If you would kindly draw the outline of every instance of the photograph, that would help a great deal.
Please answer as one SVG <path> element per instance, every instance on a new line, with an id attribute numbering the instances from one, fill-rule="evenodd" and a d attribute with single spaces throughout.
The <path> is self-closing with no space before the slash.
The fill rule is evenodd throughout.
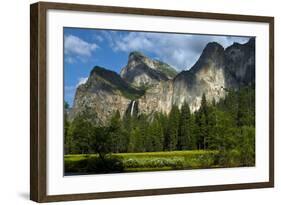
<path id="1" fill-rule="evenodd" d="M 62 105 L 64 109 L 64 176 L 78 175 L 181 170 L 244 167 L 255 167 L 255 36 L 218 35 L 208 34 L 115 30 L 87 28 L 63 27 L 63 51 L 64 101 Z"/>
<path id="2" fill-rule="evenodd" d="M 37 202 L 50 202 L 163 195 L 266 188 L 273 188 L 275 183 L 274 144 L 274 78 L 275 43 L 274 36 L 274 16 L 253 15 L 249 12 L 241 13 L 228 13 L 187 10 L 152 8 L 70 3 L 38 2 L 30 5 L 30 185 L 30 199 Z"/>

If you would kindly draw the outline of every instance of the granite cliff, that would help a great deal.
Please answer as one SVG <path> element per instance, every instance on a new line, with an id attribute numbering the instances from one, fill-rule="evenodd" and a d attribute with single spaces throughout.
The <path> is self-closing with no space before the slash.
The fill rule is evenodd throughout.
<path id="1" fill-rule="evenodd" d="M 197 62 L 188 70 L 182 71 L 178 73 L 173 67 L 163 62 L 152 59 L 139 52 L 133 52 L 129 55 L 127 65 L 121 69 L 120 75 L 112 71 L 97 66 L 93 68 L 86 83 L 81 85 L 77 88 L 73 106 L 70 112 L 70 118 L 74 118 L 78 114 L 86 107 L 92 110 L 96 115 L 96 122 L 100 124 L 106 124 L 114 112 L 118 109 L 122 117 L 126 113 L 133 115 L 137 115 L 141 113 L 151 115 L 156 112 L 162 112 L 167 114 L 170 112 L 172 105 L 177 105 L 180 107 L 186 101 L 194 113 L 200 106 L 202 95 L 204 92 L 208 101 L 217 101 L 225 96 L 227 89 L 250 85 L 255 83 L 255 39 L 251 38 L 247 43 L 243 44 L 234 43 L 234 44 L 225 49 L 219 44 L 215 42 L 211 42 L 207 44 Z"/>

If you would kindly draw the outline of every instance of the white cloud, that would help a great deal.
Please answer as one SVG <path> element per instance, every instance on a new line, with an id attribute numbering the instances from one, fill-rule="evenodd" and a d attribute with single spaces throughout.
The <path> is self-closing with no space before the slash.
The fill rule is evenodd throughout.
<path id="1" fill-rule="evenodd" d="M 87 82 L 88 78 L 89 77 L 82 77 L 78 79 L 78 84 L 77 82 L 76 89 L 79 85 L 84 84 Z"/>
<path id="2" fill-rule="evenodd" d="M 97 40 L 100 42 L 103 42 L 104 40 L 102 36 L 98 35 L 96 35 L 95 38 Z"/>
<path id="3" fill-rule="evenodd" d="M 142 51 L 143 53 L 149 52 L 154 55 L 161 60 L 173 66 L 179 70 L 190 69 L 197 60 L 202 52 L 207 43 L 214 41 L 219 43 L 225 48 L 229 46 L 234 42 L 243 43 L 247 42 L 249 38 L 238 37 L 220 36 L 201 35 L 181 34 L 159 33 L 137 32 L 125 32 L 127 33 L 107 31 L 102 34 L 108 41 L 113 50 L 116 51 L 130 52 L 136 50 Z"/>
<path id="4" fill-rule="evenodd" d="M 139 50 L 143 48 L 146 50 L 154 48 L 153 47 L 153 43 L 144 33 L 140 33 L 132 32 L 127 35 L 123 37 L 122 37 L 115 42 L 115 46 L 114 49 L 117 50 L 126 51 L 135 50 Z"/>
<path id="5" fill-rule="evenodd" d="M 76 61 L 73 57 L 67 56 L 66 56 L 65 60 L 67 63 L 72 64 L 76 62 Z"/>
<path id="6" fill-rule="evenodd" d="M 87 42 L 80 38 L 76 36 L 72 35 L 66 35 L 64 41 L 64 52 L 66 55 L 66 62 L 71 63 L 75 62 L 75 59 L 80 58 L 86 58 L 91 56 L 93 51 L 95 51 L 99 46 L 96 44 Z"/>

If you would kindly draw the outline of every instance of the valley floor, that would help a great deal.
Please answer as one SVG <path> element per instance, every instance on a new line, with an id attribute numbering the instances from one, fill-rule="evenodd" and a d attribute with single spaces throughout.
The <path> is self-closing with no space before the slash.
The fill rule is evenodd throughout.
<path id="1" fill-rule="evenodd" d="M 178 151 L 156 152 L 130 153 L 117 153 L 109 155 L 105 159 L 101 159 L 95 154 L 88 155 L 84 154 L 70 155 L 64 155 L 65 169 L 65 175 L 89 174 L 108 173 L 134 172 L 145 171 L 179 170 L 190 169 L 210 168 L 223 167 L 218 163 L 219 151 L 194 150 L 192 151 Z"/>

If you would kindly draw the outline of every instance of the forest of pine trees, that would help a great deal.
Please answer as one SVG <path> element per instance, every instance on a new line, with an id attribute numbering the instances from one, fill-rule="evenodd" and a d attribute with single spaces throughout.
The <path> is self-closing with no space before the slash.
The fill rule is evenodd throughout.
<path id="1" fill-rule="evenodd" d="M 113 115 L 108 126 L 104 127 L 99 127 L 92 123 L 95 116 L 87 109 L 77 117 L 70 122 L 65 118 L 64 127 L 65 147 L 65 154 L 84 154 L 97 153 L 101 155 L 107 153 L 147 152 L 182 150 L 218 150 L 221 156 L 221 160 L 234 160 L 238 156 L 242 164 L 247 165 L 255 164 L 255 87 L 245 87 L 238 90 L 226 90 L 226 97 L 217 102 L 208 103 L 204 93 L 202 97 L 200 109 L 193 113 L 191 113 L 188 103 L 184 103 L 180 110 L 177 106 L 173 106 L 168 116 L 162 113 L 156 113 L 152 116 L 148 116 L 141 114 L 137 116 L 125 115 L 122 119 L 118 111 Z"/>

